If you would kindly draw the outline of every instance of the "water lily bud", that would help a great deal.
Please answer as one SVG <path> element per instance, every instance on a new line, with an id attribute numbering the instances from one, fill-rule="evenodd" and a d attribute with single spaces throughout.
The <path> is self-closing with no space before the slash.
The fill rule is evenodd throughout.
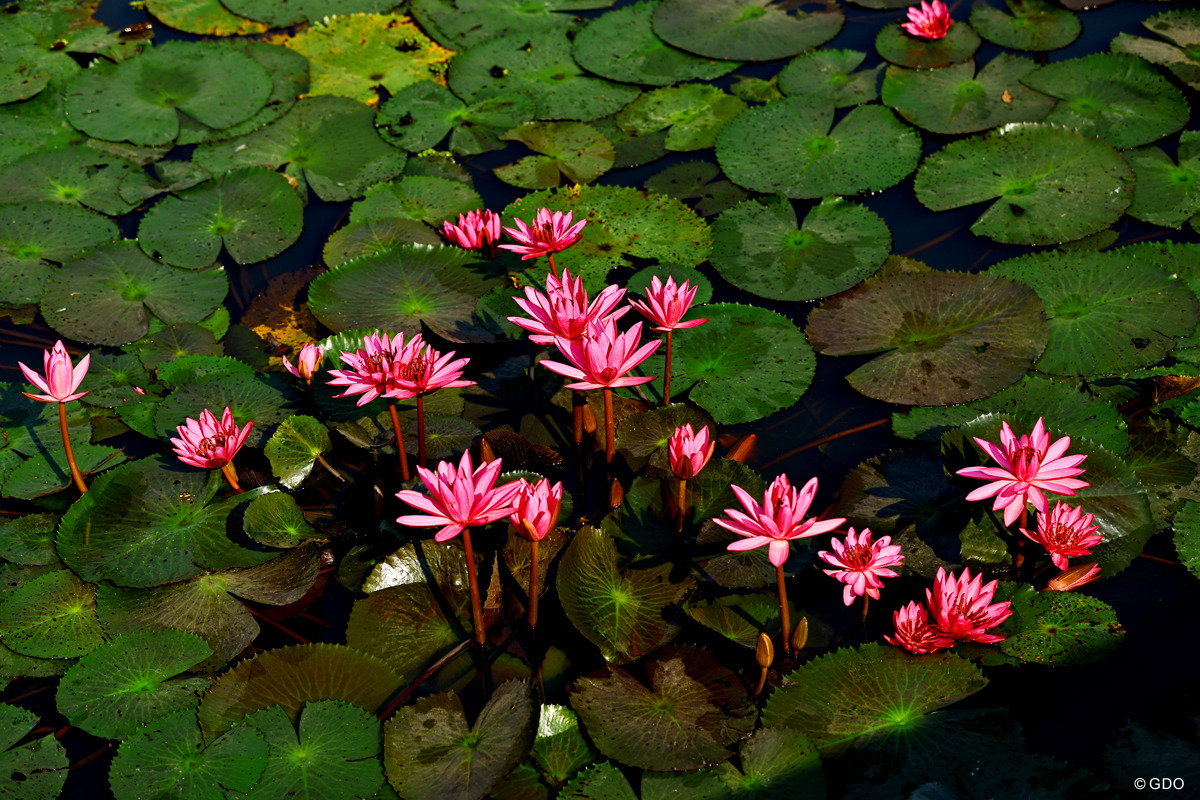
<path id="1" fill-rule="evenodd" d="M 618 480 L 614 480 L 611 485 L 609 503 L 611 509 L 618 509 L 623 505 L 624 497 L 623 488 Z"/>
<path id="2" fill-rule="evenodd" d="M 759 633 L 756 651 L 756 660 L 758 665 L 764 670 L 770 667 L 774 659 L 774 652 L 773 643 L 770 637 L 765 633 Z"/>
<path id="3" fill-rule="evenodd" d="M 1101 570 L 1097 562 L 1089 562 L 1068 568 L 1050 580 L 1047 585 L 1047 590 L 1058 591 L 1071 591 L 1097 579 Z"/>
<path id="4" fill-rule="evenodd" d="M 795 627 L 790 638 L 790 644 L 792 653 L 797 653 L 803 649 L 807 642 L 809 631 L 809 625 L 806 617 L 801 617 L 798 623 Z"/>

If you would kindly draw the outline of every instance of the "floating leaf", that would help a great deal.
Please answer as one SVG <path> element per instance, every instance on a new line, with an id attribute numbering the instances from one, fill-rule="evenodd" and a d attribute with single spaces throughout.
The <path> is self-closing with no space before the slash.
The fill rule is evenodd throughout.
<path id="1" fill-rule="evenodd" d="M 960 22 L 952 25 L 944 38 L 928 39 L 908 34 L 898 22 L 882 29 L 876 38 L 875 45 L 879 55 L 887 61 L 898 66 L 919 69 L 937 69 L 968 60 L 972 57 L 981 44 L 980 36 L 967 24 Z"/>
<path id="2" fill-rule="evenodd" d="M 124 201 L 118 191 L 123 179 L 132 174 L 141 174 L 142 170 L 132 162 L 85 147 L 72 147 L 38 152 L 23 157 L 0 171 L 0 180 L 6 188 L 5 201 L 9 203 L 54 202 L 82 206 L 113 216 L 119 216 L 131 210 L 135 204 Z"/>
<path id="3" fill-rule="evenodd" d="M 808 213 L 798 231 L 795 211 L 786 199 L 778 197 L 746 201 L 722 213 L 713 226 L 714 244 L 711 262 L 729 282 L 756 295 L 779 300 L 805 300 L 828 296 L 854 286 L 877 270 L 891 252 L 891 235 L 886 223 L 869 209 L 837 198 L 827 199 Z"/>
<path id="4" fill-rule="evenodd" d="M 657 89 L 641 95 L 618 113 L 616 119 L 621 128 L 641 136 L 670 127 L 665 144 L 668 150 L 681 151 L 697 150 L 712 147 L 719 132 L 728 122 L 746 108 L 746 104 L 736 97 L 726 94 L 717 87 L 694 83 Z"/>
<path id="5" fill-rule="evenodd" d="M 686 609 L 689 616 L 706 627 L 747 648 L 756 648 L 760 634 L 765 633 L 772 638 L 779 633 L 779 604 L 777 599 L 767 594 L 741 596 L 731 595 L 689 604 Z"/>
<path id="6" fill-rule="evenodd" d="M 284 176 L 269 170 L 250 167 L 237 170 L 216 178 L 213 184 L 202 184 L 159 202 L 143 218 L 138 231 L 141 248 L 156 258 L 181 267 L 196 269 L 215 262 L 223 247 L 238 264 L 256 263 L 277 255 L 295 242 L 301 233 L 303 211 L 302 202 Z"/>
<path id="7" fill-rule="evenodd" d="M 653 30 L 652 17 L 659 4 L 655 2 L 640 2 L 610 11 L 592 21 L 576 34 L 573 47 L 573 55 L 577 62 L 587 70 L 603 77 L 622 82 L 663 86 L 694 79 L 707 80 L 718 78 L 741 65 L 738 61 L 716 60 L 700 57 L 668 45 Z"/>
<path id="8" fill-rule="evenodd" d="M 417 244 L 429 246 L 440 245 L 443 240 L 427 226 L 418 221 L 399 218 L 376 218 L 350 224 L 333 233 L 327 241 L 323 253 L 323 259 L 328 266 L 335 267 L 357 258 L 380 255 L 402 244 Z"/>
<path id="9" fill-rule="evenodd" d="M 218 413 L 228 406 L 232 411 L 236 424 L 242 427 L 252 420 L 254 424 L 245 441 L 248 446 L 257 447 L 272 431 L 275 425 L 291 415 L 291 407 L 298 399 L 287 383 L 277 376 L 269 376 L 250 378 L 236 376 L 227 378 L 212 377 L 187 384 L 177 389 L 159 405 L 155 416 L 157 432 L 165 440 L 178 436 L 177 428 L 191 418 L 198 416 L 198 409 L 208 409 Z"/>
<path id="10" fill-rule="evenodd" d="M 88 210 L 59 203 L 0 204 L 0 287 L 0 304 L 21 305 L 39 302 L 47 278 L 55 271 L 49 261 L 60 262 L 88 249 L 113 241 L 119 237 L 118 228 L 109 220 Z"/>
<path id="11" fill-rule="evenodd" d="M 0 784 L 0 793 L 15 800 L 58 797 L 68 774 L 68 759 L 65 751 L 54 737 L 47 736 L 16 746 L 37 726 L 38 718 L 33 712 L 6 703 L 0 705 L 0 753 L 0 774 L 8 776 L 6 781 Z"/>
<path id="12" fill-rule="evenodd" d="M 746 192 L 726 179 L 715 164 L 704 162 L 683 162 L 668 167 L 646 180 L 645 187 L 649 192 L 663 194 L 684 201 L 695 200 L 694 209 L 703 216 L 711 216 L 735 205 L 747 197 Z"/>
<path id="13" fill-rule="evenodd" d="M 59 559 L 53 544 L 59 517 L 49 514 L 34 513 L 11 519 L 0 521 L 0 556 L 7 562 L 30 566 L 55 564 Z"/>
<path id="14" fill-rule="evenodd" d="M 1146 147 L 1128 152 L 1125 157 L 1134 171 L 1136 186 L 1133 202 L 1126 211 L 1130 216 L 1149 223 L 1178 228 L 1200 210 L 1200 132 L 1186 131 L 1180 134 L 1177 164 L 1158 147 Z"/>
<path id="15" fill-rule="evenodd" d="M 246 510 L 244 522 L 245 534 L 254 540 L 269 547 L 293 548 L 321 538 L 320 534 L 310 525 L 294 499 L 290 495 L 274 492 L 254 498 Z"/>
<path id="16" fill-rule="evenodd" d="M 1043 0 L 1004 0 L 1011 14 L 1007 14 L 997 9 L 984 0 L 980 0 L 973 6 L 970 17 L 970 24 L 984 39 L 995 44 L 1012 49 L 1032 51 L 1045 51 L 1058 49 L 1067 46 L 1076 40 L 1083 28 L 1077 16 L 1069 11 L 1053 6 Z"/>
<path id="17" fill-rule="evenodd" d="M 602 762 L 578 773 L 560 792 L 557 796 L 560 800 L 637 800 L 637 796 L 620 770 L 608 762 Z"/>
<path id="18" fill-rule="evenodd" d="M 1035 368 L 1049 374 L 1089 376 L 1117 374 L 1157 363 L 1176 345 L 1176 338 L 1190 335 L 1200 318 L 1200 304 L 1188 286 L 1166 271 L 1145 263 L 1131 270 L 1128 255 L 1120 250 L 1112 252 L 1038 253 L 1009 260 L 989 269 L 989 273 L 1018 280 L 1032 287 L 1044 301 L 1050 338 Z"/>
<path id="19" fill-rule="evenodd" d="M 222 346 L 216 341 L 212 332 L 197 325 L 182 324 L 170 326 L 151 334 L 128 348 L 136 351 L 140 361 L 146 368 L 154 368 L 171 360 L 193 356 L 217 356 L 224 352 Z M 173 431 L 175 426 L 171 426 L 167 431 Z"/>
<path id="20" fill-rule="evenodd" d="M 750 738 L 743 740 L 739 748 L 740 771 L 727 762 L 717 766 L 717 774 L 734 797 L 758 800 L 823 800 L 827 797 L 825 781 L 818 752 L 802 734 L 787 728 L 765 728 L 755 731 Z"/>
<path id="21" fill-rule="evenodd" d="M 566 705 L 544 704 L 540 710 L 537 733 L 531 754 L 532 760 L 552 784 L 560 786 L 572 777 L 576 772 L 593 763 L 598 755 L 584 736 L 582 727 L 575 713 Z"/>
<path id="22" fill-rule="evenodd" d="M 1014 281 L 961 273 L 937 272 L 872 279 L 859 290 L 827 300 L 809 316 L 807 333 L 816 350 L 827 355 L 883 353 L 854 371 L 847 379 L 858 392 L 889 402 L 916 405 L 949 405 L 985 397 L 1019 380 L 1046 347 L 1047 332 L 1043 304 L 1030 288 Z"/>
<path id="23" fill-rule="evenodd" d="M 300 415 L 287 418 L 276 430 L 263 450 L 272 464 L 272 472 L 286 488 L 293 489 L 300 485 L 309 474 L 319 458 L 333 448 L 327 428 L 313 417 Z"/>
<path id="24" fill-rule="evenodd" d="M 895 118 L 891 111 L 879 106 L 859 106 L 834 125 L 834 107 L 830 102 L 803 96 L 785 98 L 763 107 L 747 109 L 726 126 L 716 140 L 716 155 L 722 168 L 732 181 L 746 188 L 765 193 L 781 193 L 792 198 L 816 198 L 831 194 L 853 194 L 865 191 L 881 191 L 899 182 L 915 168 L 920 157 L 921 141 L 918 134 Z"/>
<path id="25" fill-rule="evenodd" d="M 73 481 L 65 451 L 60 441 L 51 443 L 14 468 L 4 480 L 3 496 L 25 499 L 32 499 L 61 491 L 72 485 Z M 77 441 L 72 446 L 78 469 L 85 476 L 116 465 L 125 460 L 120 450 L 104 446 L 93 445 L 86 441 Z"/>
<path id="26" fill-rule="evenodd" d="M 597 9 L 611 6 L 615 0 L 541 0 L 534 5 L 520 0 L 416 0 L 412 3 L 414 16 L 429 33 L 445 45 L 461 51 L 474 49 L 479 44 L 507 33 L 519 35 L 574 32 L 580 21 L 571 15 L 557 12 Z"/>
<path id="27" fill-rule="evenodd" d="M 1179 512 L 1175 515 L 1173 523 L 1173 541 L 1181 563 L 1184 567 L 1196 577 L 1200 579 L 1200 503 L 1193 501 L 1187 501 Z"/>
<path id="28" fill-rule="evenodd" d="M 681 403 L 674 403 L 668 406 L 653 409 L 645 413 L 630 415 L 621 420 L 616 429 L 616 442 L 617 450 L 631 468 L 650 477 L 666 477 L 672 474 L 668 453 L 668 443 L 675 430 L 689 423 L 697 434 L 702 428 L 707 427 L 711 436 L 716 436 L 716 425 L 711 416 L 703 411 Z"/>
<path id="29" fill-rule="evenodd" d="M 573 184 L 589 184 L 612 167 L 615 154 L 607 138 L 590 126 L 579 122 L 549 122 L 525 123 L 504 134 L 501 139 L 521 142 L 531 149 L 545 155 L 525 157 L 516 163 L 496 168 L 495 175 L 507 183 L 527 189 L 545 189 L 558 186 L 563 175 Z"/>
<path id="30" fill-rule="evenodd" d="M 914 188 L 920 203 L 937 212 L 990 200 L 997 200 L 971 227 L 972 232 L 1008 244 L 1049 244 L 1081 238 L 1113 224 L 1132 202 L 1132 172 L 1112 145 L 1053 125 L 1019 123 L 981 137 L 953 142 L 928 158 L 917 172 Z"/>
<path id="31" fill-rule="evenodd" d="M 273 27 L 285 27 L 307 20 L 317 21 L 332 15 L 357 15 L 390 11 L 397 4 L 390 0 L 291 0 L 282 4 L 274 0 L 230 0 L 225 4 L 233 13 L 255 20 L 259 20 Z"/>
<path id="32" fill-rule="evenodd" d="M 384 762 L 389 783 L 408 800 L 440 800 L 451 797 L 461 800 L 481 800 L 499 781 L 522 761 L 532 746 L 536 725 L 529 686 L 522 681 L 509 681 L 498 687 L 472 726 L 468 726 L 461 700 L 457 694 L 448 692 L 424 698 L 402 709 L 387 723 L 384 733 Z"/>
<path id="33" fill-rule="evenodd" d="M 1168 11 L 1151 17 L 1143 21 L 1143 25 L 1170 43 L 1120 33 L 1111 43 L 1112 52 L 1138 56 L 1151 63 L 1166 67 L 1182 81 L 1195 89 L 1200 89 L 1200 56 L 1194 49 L 1198 39 L 1196 32 L 1200 25 L 1200 16 L 1194 8 Z"/>
<path id="34" fill-rule="evenodd" d="M 1003 652 L 1028 662 L 1075 666 L 1095 662 L 1107 656 L 1121 644 L 1125 634 L 1113 609 L 1101 600 L 1085 595 L 1069 592 L 1050 591 L 1038 592 L 1028 585 L 1021 585 L 1011 595 L 1013 617 L 1002 627 L 1007 637 L 999 646 Z"/>
<path id="35" fill-rule="evenodd" d="M 628 765 L 656 771 L 690 770 L 727 760 L 732 754 L 730 747 L 738 737 L 752 732 L 759 712 L 737 676 L 700 648 L 675 646 L 656 651 L 643 665 L 651 686 L 647 688 L 622 669 L 610 665 L 597 677 L 584 676 L 576 681 L 569 699 L 599 750 L 606 755 Z"/>
<path id="36" fill-rule="evenodd" d="M 202 35 L 226 36 L 265 33 L 267 25 L 232 13 L 218 0 L 146 0 L 145 8 L 157 19 L 169 27 L 185 32 Z"/>
<path id="37" fill-rule="evenodd" d="M 440 228 L 445 220 L 454 221 L 458 215 L 477 210 L 484 205 L 479 195 L 468 185 L 445 178 L 430 176 L 407 176 L 391 182 L 377 184 L 366 191 L 366 197 L 351 208 L 351 221 L 356 223 L 380 218 L 404 218 L 421 221 Z"/>
<path id="38" fill-rule="evenodd" d="M 806 13 L 769 0 L 711 0 L 699 6 L 686 0 L 663 0 L 654 12 L 653 23 L 655 33 L 672 45 L 688 51 L 713 58 L 762 61 L 788 57 L 817 47 L 837 35 L 844 23 L 844 14 L 838 5 L 828 3 L 823 11 Z"/>
<path id="39" fill-rule="evenodd" d="M 0 608 L 0 636 L 6 646 L 21 654 L 43 658 L 68 658 L 89 653 L 102 644 L 104 638 L 96 618 L 95 586 L 85 583 L 68 570 L 56 570 L 28 582 L 10 592 Z"/>
<path id="40" fill-rule="evenodd" d="M 808 96 L 833 103 L 837 108 L 855 106 L 870 102 L 879 96 L 879 78 L 884 65 L 861 71 L 856 71 L 866 58 L 866 53 L 853 50 L 827 49 L 804 54 L 793 59 L 778 75 L 779 90 L 786 95 L 797 96 Z"/>
<path id="41" fill-rule="evenodd" d="M 381 135 L 395 146 L 414 153 L 436 145 L 450 133 L 450 149 L 456 153 L 471 155 L 503 148 L 498 138 L 502 133 L 534 118 L 537 112 L 536 103 L 530 95 L 521 91 L 506 91 L 489 95 L 483 92 L 474 103 L 467 105 L 441 84 L 426 81 L 405 87 L 382 104 L 375 120 Z"/>

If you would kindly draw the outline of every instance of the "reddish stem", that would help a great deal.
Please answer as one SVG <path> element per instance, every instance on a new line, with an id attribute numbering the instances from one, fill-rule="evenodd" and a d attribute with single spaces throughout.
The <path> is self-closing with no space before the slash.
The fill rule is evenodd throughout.
<path id="1" fill-rule="evenodd" d="M 550 269 L 552 274 L 556 279 L 560 277 L 556 266 L 553 253 L 547 253 L 547 257 L 549 262 Z"/>
<path id="2" fill-rule="evenodd" d="M 683 528 L 686 509 L 686 479 L 680 479 L 678 482 L 677 505 L 678 516 L 677 523 L 677 532 L 682 532 Z"/>
<path id="3" fill-rule="evenodd" d="M 778 456 L 755 468 L 757 472 L 764 470 L 782 461 L 807 450 L 852 434 L 880 426 L 886 424 L 891 418 L 884 418 L 837 433 L 809 443 L 801 447 Z"/>
<path id="4" fill-rule="evenodd" d="M 389 409 L 394 429 L 396 444 L 399 455 L 402 480 L 406 482 L 410 480 L 410 475 L 406 451 L 402 434 L 401 427 L 395 403 L 389 403 Z"/>
<path id="5" fill-rule="evenodd" d="M 782 638 L 783 649 L 786 656 L 791 656 L 790 643 L 791 634 L 790 619 L 790 613 L 787 598 L 784 572 L 783 565 L 777 565 L 777 583 L 781 614 Z"/>
<path id="6" fill-rule="evenodd" d="M 426 444 L 425 419 L 423 401 L 423 396 L 418 395 L 416 399 L 417 405 L 418 445 L 418 465 L 422 467 L 426 467 Z"/>
<path id="7" fill-rule="evenodd" d="M 573 438 L 575 445 L 581 445 L 583 438 L 583 406 L 585 401 L 583 394 L 580 390 L 572 390 L 573 408 Z"/>
<path id="8" fill-rule="evenodd" d="M 470 536 L 470 529 L 465 527 L 462 534 L 464 545 L 472 604 L 472 615 L 475 641 L 482 648 L 486 641 L 474 554 Z"/>
<path id="9" fill-rule="evenodd" d="M 77 464 L 70 441 L 66 413 L 66 403 L 59 402 L 59 418 L 65 453 L 73 481 L 81 493 L 88 493 L 88 488 L 84 481 Z"/>
<path id="10" fill-rule="evenodd" d="M 662 403 L 663 407 L 671 403 L 670 384 L 672 365 L 672 331 L 668 330 L 665 337 L 666 343 L 666 355 L 664 375 L 664 386 Z"/>
<path id="11" fill-rule="evenodd" d="M 538 542 L 535 538 L 531 543 L 531 567 L 529 589 L 528 619 L 531 631 L 535 631 L 538 617 L 538 597 L 539 593 L 538 578 Z"/>
<path id="12" fill-rule="evenodd" d="M 605 422 L 606 442 L 606 463 L 610 465 L 613 462 L 615 454 L 615 428 L 613 418 L 614 414 L 613 410 L 612 389 L 606 386 L 603 391 Z"/>

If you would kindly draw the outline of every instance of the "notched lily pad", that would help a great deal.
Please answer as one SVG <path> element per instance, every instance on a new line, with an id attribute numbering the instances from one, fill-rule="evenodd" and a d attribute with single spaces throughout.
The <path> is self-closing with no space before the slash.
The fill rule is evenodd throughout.
<path id="1" fill-rule="evenodd" d="M 866 53 L 853 50 L 824 49 L 798 56 L 780 71 L 778 78 L 779 91 L 788 96 L 811 96 L 832 102 L 838 108 L 858 105 L 870 102 L 880 95 L 878 85 L 884 65 L 865 70 L 858 71 L 866 57 Z"/>
<path id="2" fill-rule="evenodd" d="M 844 11 L 834 3 L 827 4 L 824 10 L 807 13 L 770 0 L 710 0 L 700 5 L 688 0 L 663 0 L 654 12 L 653 21 L 654 31 L 667 42 L 684 50 L 713 58 L 761 61 L 789 57 L 817 47 L 838 34 L 844 22 Z"/>
<path id="3" fill-rule="evenodd" d="M 936 39 L 927 39 L 908 34 L 898 22 L 882 29 L 876 39 L 875 44 L 879 55 L 887 61 L 898 66 L 916 69 L 936 69 L 965 61 L 972 57 L 981 44 L 980 37 L 969 24 L 958 22 L 952 25 L 944 37 Z"/>
<path id="4" fill-rule="evenodd" d="M 1167 41 L 1143 38 L 1121 33 L 1110 43 L 1113 53 L 1123 53 L 1138 56 L 1152 63 L 1166 67 L 1182 81 L 1195 89 L 1200 89 L 1200 54 L 1195 49 L 1200 40 L 1196 33 L 1200 28 L 1200 14 L 1196 9 L 1184 8 L 1161 13 L 1144 20 L 1143 25 Z"/>
<path id="5" fill-rule="evenodd" d="M 507 183 L 527 189 L 545 189 L 558 186 L 564 175 L 571 184 L 589 184 L 613 167 L 615 155 L 611 142 L 597 130 L 581 122 L 548 122 L 525 123 L 500 137 L 510 141 L 519 141 L 542 156 L 527 156 L 516 163 L 496 168 L 495 175 Z"/>
<path id="6" fill-rule="evenodd" d="M 1132 217 L 1153 224 L 1179 228 L 1200 210 L 1200 132 L 1184 131 L 1180 135 L 1177 157 L 1178 164 L 1158 147 L 1151 146 L 1129 151 L 1124 155 L 1135 173 L 1135 197 L 1127 212 Z"/>
<path id="7" fill-rule="evenodd" d="M 1003 652 L 1027 662 L 1061 665 L 1081 665 L 1095 662 L 1108 655 L 1123 642 L 1124 631 L 1113 609 L 1101 600 L 1079 593 L 1051 591 L 1037 592 L 1027 585 L 1020 585 L 1010 594 L 1012 615 L 1002 628 L 1007 638 L 999 645 Z"/>
<path id="8" fill-rule="evenodd" d="M 1006 14 L 985 0 L 977 0 L 971 11 L 970 23 L 982 38 L 995 44 L 1013 49 L 1032 51 L 1047 51 L 1062 48 L 1074 42 L 1082 31 L 1082 26 L 1077 16 L 1068 10 L 1058 8 L 1043 0 L 1004 0 L 1010 13 Z"/>
<path id="9" fill-rule="evenodd" d="M 719 132 L 728 122 L 746 108 L 746 104 L 737 97 L 727 94 L 716 87 L 694 83 L 657 89 L 641 95 L 618 113 L 615 118 L 620 127 L 639 137 L 667 128 L 666 149 L 674 151 L 690 151 L 712 147 Z"/>

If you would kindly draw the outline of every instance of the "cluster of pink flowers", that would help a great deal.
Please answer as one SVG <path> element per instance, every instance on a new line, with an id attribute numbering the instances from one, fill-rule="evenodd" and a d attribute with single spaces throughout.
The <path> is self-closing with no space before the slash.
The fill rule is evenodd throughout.
<path id="1" fill-rule="evenodd" d="M 987 643 L 1001 642 L 1005 637 L 988 631 L 1004 622 L 1012 614 L 1010 601 L 992 603 L 998 582 L 982 583 L 982 575 L 971 576 L 969 569 L 965 569 L 957 578 L 939 567 L 932 590 L 926 589 L 926 606 L 914 601 L 894 613 L 895 635 L 883 637 L 891 644 L 902 647 L 914 653 L 925 654 L 952 647 L 960 641 Z"/>
<path id="2" fill-rule="evenodd" d="M 406 341 L 403 333 L 393 335 L 377 332 L 366 337 L 363 347 L 353 352 L 342 352 L 340 356 L 349 369 L 328 371 L 333 379 L 327 382 L 331 385 L 347 387 L 336 398 L 360 395 L 356 405 L 362 406 L 379 397 L 394 399 L 408 399 L 420 396 L 441 388 L 454 388 L 472 385 L 476 382 L 460 379 L 468 362 L 467 358 L 455 359 L 456 352 L 440 353 L 428 344 L 417 334 Z"/>
<path id="3" fill-rule="evenodd" d="M 500 238 L 501 220 L 499 215 L 485 208 L 459 215 L 457 225 L 446 220 L 443 224 L 443 235 L 451 242 L 464 249 L 485 252 L 490 256 L 495 257 L 497 247 L 521 254 L 523 261 L 562 251 L 578 241 L 586 224 L 586 219 L 573 223 L 573 212 L 553 212 L 544 208 L 538 211 L 532 224 L 528 225 L 520 219 L 515 220 L 516 228 L 502 228 L 518 245 L 496 245 Z"/>

